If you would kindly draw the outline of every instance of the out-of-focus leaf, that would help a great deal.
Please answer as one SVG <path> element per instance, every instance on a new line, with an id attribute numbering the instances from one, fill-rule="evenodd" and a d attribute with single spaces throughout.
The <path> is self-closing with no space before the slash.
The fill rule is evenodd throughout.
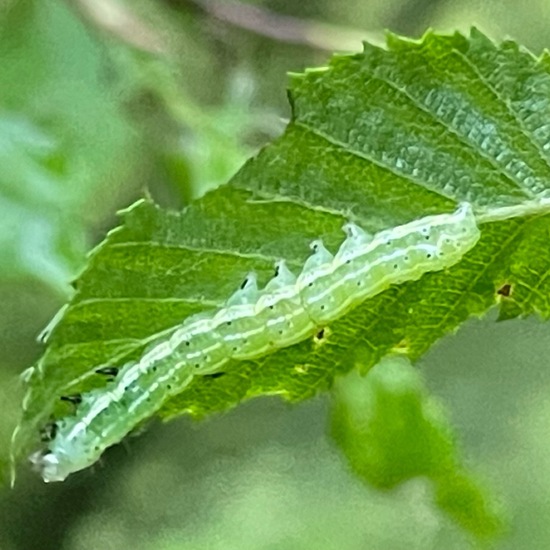
<path id="1" fill-rule="evenodd" d="M 185 80 L 178 70 L 178 65 L 174 59 L 154 59 L 124 48 L 116 50 L 115 56 L 128 80 L 128 85 L 136 88 L 136 97 L 142 97 L 145 92 L 158 103 L 151 113 L 138 115 L 147 131 L 147 144 L 151 152 L 157 157 L 162 168 L 159 172 L 175 190 L 184 205 L 227 182 L 258 146 L 282 131 L 284 125 L 274 114 L 254 107 L 255 82 L 252 75 L 244 71 L 234 71 L 221 99 L 221 104 L 213 106 L 200 106 L 185 90 Z"/>
<path id="2" fill-rule="evenodd" d="M 131 169 L 135 151 L 136 137 L 122 112 L 119 98 L 114 94 L 107 78 L 105 52 L 65 4 L 57 0 L 48 3 L 26 0 L 11 7 L 0 22 L 0 279 L 29 278 L 38 280 L 66 296 L 69 282 L 83 262 L 88 230 L 108 215 L 107 206 L 118 203 L 124 190 L 120 184 Z"/>
<path id="3" fill-rule="evenodd" d="M 416 477 L 426 477 L 434 484 L 437 505 L 458 523 L 478 537 L 493 536 L 501 526 L 501 521 L 483 487 L 466 471 L 456 445 L 451 427 L 440 404 L 427 393 L 419 373 L 405 358 L 384 359 L 364 377 L 354 373 L 337 380 L 334 389 L 332 433 L 348 459 L 353 470 L 368 484 L 381 489 L 388 489 Z"/>
<path id="4" fill-rule="evenodd" d="M 69 280 L 74 274 L 85 252 L 85 245 L 82 224 L 70 209 L 71 204 L 63 190 L 66 185 L 65 176 L 55 169 L 60 153 L 54 142 L 24 118 L 5 115 L 0 117 L 0 224 L 0 277 L 4 279 L 33 277 L 44 282 L 61 293 L 66 293 Z"/>

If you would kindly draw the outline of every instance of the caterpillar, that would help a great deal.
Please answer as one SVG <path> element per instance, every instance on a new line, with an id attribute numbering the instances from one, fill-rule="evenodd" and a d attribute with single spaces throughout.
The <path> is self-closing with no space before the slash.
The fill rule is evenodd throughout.
<path id="1" fill-rule="evenodd" d="M 454 213 L 430 216 L 371 235 L 352 222 L 343 226 L 347 236 L 334 257 L 318 239 L 311 244 L 312 251 L 297 278 L 282 260 L 276 263 L 276 274 L 261 291 L 253 273 L 249 274 L 242 285 L 227 301 L 223 308 L 190 316 L 167 337 L 154 345 L 138 359 L 119 368 L 111 367 L 100 371 L 109 377 L 106 387 L 66 398 L 75 404 L 75 414 L 58 420 L 46 430 L 50 435 L 47 446 L 29 457 L 46 482 L 62 481 L 70 474 L 88 467 L 97 461 L 106 448 L 120 441 L 143 420 L 152 416 L 168 398 L 179 393 L 198 375 L 216 375 L 229 360 L 249 360 L 297 343 L 318 333 L 327 325 L 367 299 L 380 293 L 391 285 L 418 279 L 425 273 L 444 269 L 458 262 L 478 241 L 480 233 L 470 203 L 462 203 Z"/>

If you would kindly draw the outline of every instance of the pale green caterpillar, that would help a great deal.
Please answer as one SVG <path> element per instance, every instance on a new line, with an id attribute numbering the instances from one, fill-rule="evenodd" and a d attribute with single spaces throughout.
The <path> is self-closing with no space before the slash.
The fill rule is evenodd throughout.
<path id="1" fill-rule="evenodd" d="M 312 243 L 313 254 L 309 257 L 298 277 L 293 276 L 283 261 L 277 263 L 275 276 L 260 292 L 253 274 L 249 275 L 241 288 L 231 296 L 223 308 L 190 317 L 165 340 L 154 346 L 136 362 L 127 364 L 119 371 L 108 369 L 116 378 L 105 387 L 72 398 L 77 404 L 76 413 L 51 425 L 48 448 L 35 453 L 30 457 L 46 482 L 63 480 L 70 474 L 94 464 L 106 448 L 120 441 L 143 420 L 152 416 L 168 398 L 181 392 L 195 376 L 218 373 L 229 360 L 245 360 L 255 358 L 306 339 L 365 300 L 387 289 L 390 285 L 418 279 L 426 272 L 441 270 L 458 262 L 479 240 L 479 232 L 470 204 L 464 202 L 454 213 L 426 217 L 371 236 L 354 224 L 344 226 L 347 236 L 334 257 L 319 240 Z"/>

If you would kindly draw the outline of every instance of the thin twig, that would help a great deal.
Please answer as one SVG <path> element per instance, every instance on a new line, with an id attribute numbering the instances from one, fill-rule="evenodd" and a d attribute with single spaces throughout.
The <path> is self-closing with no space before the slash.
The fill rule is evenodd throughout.
<path id="1" fill-rule="evenodd" d="M 281 42 L 305 45 L 314 48 L 329 51 L 361 51 L 363 41 L 367 39 L 373 42 L 380 42 L 380 37 L 373 33 L 316 21 L 297 18 L 292 16 L 278 14 L 267 9 L 234 1 L 202 0 L 185 0 L 184 3 L 193 5 L 211 17 L 223 22 Z"/>
<path id="2" fill-rule="evenodd" d="M 119 39 L 141 50 L 157 54 L 166 52 L 166 46 L 158 33 L 145 23 L 134 13 L 116 0 L 67 0 L 68 4 L 84 19 L 93 23 L 97 27 L 115 36 Z"/>

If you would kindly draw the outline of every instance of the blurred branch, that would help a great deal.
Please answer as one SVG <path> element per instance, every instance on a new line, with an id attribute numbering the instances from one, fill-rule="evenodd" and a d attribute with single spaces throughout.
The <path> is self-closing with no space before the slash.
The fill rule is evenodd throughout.
<path id="1" fill-rule="evenodd" d="M 305 45 L 318 49 L 330 51 L 360 51 L 362 47 L 362 40 L 377 41 L 377 37 L 365 31 L 285 15 L 281 15 L 264 8 L 235 1 L 203 0 L 177 0 L 178 5 L 184 4 L 224 23 L 282 42 Z"/>
<path id="2" fill-rule="evenodd" d="M 77 11 L 78 15 L 98 28 L 139 49 L 152 53 L 162 53 L 167 51 L 163 41 L 158 33 L 139 18 L 125 6 L 116 0 L 66 0 L 69 5 Z"/>

